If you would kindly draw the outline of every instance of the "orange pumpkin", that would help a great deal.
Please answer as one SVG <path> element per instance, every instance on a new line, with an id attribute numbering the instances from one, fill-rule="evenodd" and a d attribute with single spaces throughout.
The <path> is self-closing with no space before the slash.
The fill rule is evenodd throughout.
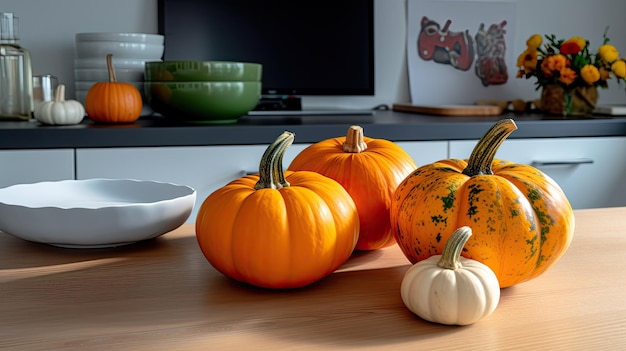
<path id="1" fill-rule="evenodd" d="M 358 238 L 359 222 L 356 207 L 351 197 L 339 183 L 318 173 L 306 171 L 294 172 L 282 170 L 282 160 L 285 150 L 293 142 L 294 134 L 286 131 L 270 145 L 261 159 L 259 174 L 242 177 L 233 181 L 209 195 L 200 207 L 196 222 L 196 235 L 198 243 L 206 259 L 220 272 L 236 280 L 265 288 L 296 288 L 308 285 L 332 273 L 350 257 Z"/>
<path id="2" fill-rule="evenodd" d="M 507 287 L 536 278 L 547 270 L 565 253 L 571 242 L 574 230 L 574 215 L 570 204 L 562 190 L 554 180 L 539 170 L 531 166 L 493 159 L 497 150 L 505 138 L 517 128 L 513 120 L 506 119 L 498 122 L 479 141 L 468 160 L 449 159 L 422 166 L 409 175 L 398 187 L 394 195 L 391 208 L 391 220 L 395 238 L 406 257 L 413 263 L 441 253 L 447 240 L 456 229 L 463 226 L 471 227 L 473 235 L 466 244 L 462 256 L 485 263 L 494 271 L 502 288 Z"/>
<path id="3" fill-rule="evenodd" d="M 309 146 L 297 155 L 287 169 L 294 171 L 305 170 L 314 171 L 331 178 L 341 183 L 355 201 L 360 217 L 360 234 L 355 250 L 374 250 L 395 244 L 395 239 L 390 229 L 389 211 L 392 196 L 398 184 L 411 172 L 417 167 L 411 156 L 395 143 L 387 140 L 364 137 L 362 126 L 351 126 L 345 137 L 331 138 Z"/>
<path id="4" fill-rule="evenodd" d="M 143 101 L 139 91 L 133 84 L 117 81 L 115 71 L 112 62 L 112 55 L 108 54 L 106 58 L 109 77 L 109 82 L 98 82 L 91 86 L 88 91 L 85 100 L 85 109 L 89 118 L 97 122 L 112 123 L 131 123 L 136 121 L 140 116 L 143 106 Z"/>

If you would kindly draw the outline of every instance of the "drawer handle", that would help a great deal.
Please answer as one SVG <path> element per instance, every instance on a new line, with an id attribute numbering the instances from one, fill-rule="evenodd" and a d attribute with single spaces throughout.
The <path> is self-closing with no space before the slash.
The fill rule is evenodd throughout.
<path id="1" fill-rule="evenodd" d="M 531 164 L 533 166 L 571 166 L 585 164 L 592 164 L 594 163 L 593 159 L 583 158 L 580 159 L 568 160 L 541 161 L 532 161 Z"/>

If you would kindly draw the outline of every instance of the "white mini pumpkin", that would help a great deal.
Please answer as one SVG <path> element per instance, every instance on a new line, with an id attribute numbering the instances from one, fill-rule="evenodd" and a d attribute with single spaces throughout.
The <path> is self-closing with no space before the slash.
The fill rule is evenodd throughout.
<path id="1" fill-rule="evenodd" d="M 401 297 L 406 307 L 420 317 L 428 321 L 449 325 L 466 325 L 471 324 L 491 314 L 497 307 L 500 297 L 500 289 L 498 280 L 494 272 L 486 265 L 478 261 L 461 257 L 461 251 L 472 233 L 470 227 L 461 227 L 455 231 L 446 243 L 441 255 L 435 255 L 416 263 L 408 269 L 403 278 L 401 285 Z"/>
<path id="2" fill-rule="evenodd" d="M 85 110 L 83 105 L 79 101 L 73 100 L 65 100 L 65 87 L 63 84 L 59 84 L 56 90 L 54 100 L 41 102 L 35 106 L 34 112 L 34 116 L 36 120 L 44 124 L 53 125 L 69 125 L 81 123 L 85 115 Z"/>

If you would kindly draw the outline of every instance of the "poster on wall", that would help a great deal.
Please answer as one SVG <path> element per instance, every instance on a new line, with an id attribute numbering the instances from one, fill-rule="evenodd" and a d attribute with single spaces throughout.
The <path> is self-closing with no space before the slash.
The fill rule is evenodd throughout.
<path id="1" fill-rule="evenodd" d="M 510 100 L 514 94 L 506 85 L 511 80 L 516 78 L 516 56 L 513 48 L 515 21 L 515 4 L 510 2 L 479 1 L 415 0 L 408 0 L 407 37 L 407 55 L 410 91 L 413 104 L 436 105 L 472 104 L 480 100 Z"/>

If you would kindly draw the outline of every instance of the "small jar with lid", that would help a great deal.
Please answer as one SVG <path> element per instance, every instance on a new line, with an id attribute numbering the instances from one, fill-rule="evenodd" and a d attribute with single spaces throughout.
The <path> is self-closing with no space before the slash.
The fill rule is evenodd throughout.
<path id="1" fill-rule="evenodd" d="M 28 120 L 32 118 L 33 105 L 32 88 L 32 70 L 30 54 L 26 49 L 20 46 L 18 32 L 19 26 L 17 17 L 12 13 L 0 12 L 0 119 L 21 120 Z"/>

